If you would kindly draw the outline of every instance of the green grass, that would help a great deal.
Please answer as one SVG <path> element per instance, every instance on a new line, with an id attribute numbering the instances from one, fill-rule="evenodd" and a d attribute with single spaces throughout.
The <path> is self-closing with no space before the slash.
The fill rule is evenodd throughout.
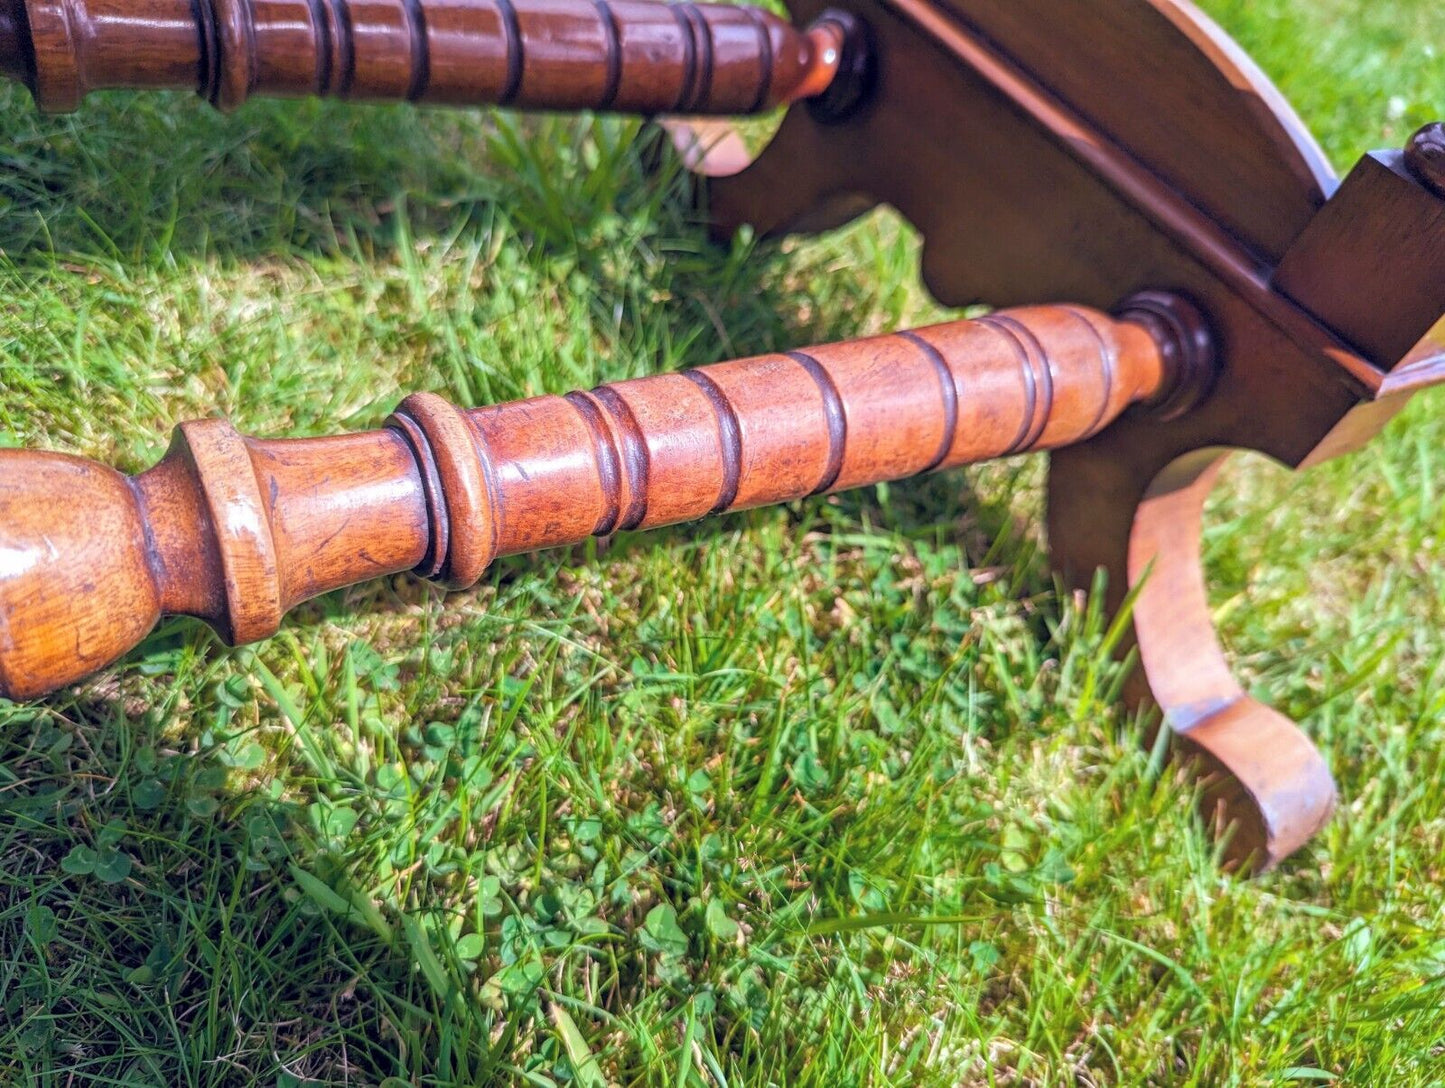
<path id="1" fill-rule="evenodd" d="M 192 622 L 170 622 L 119 668 L 46 702 L 0 709 L 0 1084 L 31 1085 L 792 1085 L 1440 1083 L 1445 1056 L 1445 517 L 1437 470 L 1445 440 L 1438 397 L 1425 396 L 1369 450 L 1298 479 L 1255 461 L 1237 467 L 1216 506 L 1207 546 L 1219 615 L 1250 688 L 1309 725 L 1342 781 L 1343 809 L 1318 840 L 1276 874 L 1251 882 L 1220 875 L 1183 781 L 1116 710 L 1105 623 L 1089 603 L 1056 597 L 1038 545 L 1040 462 L 1012 463 L 498 564 L 477 590 L 447 599 L 406 577 L 333 594 L 298 610 L 270 643 L 228 652 Z M 675 178 L 648 182 L 632 124 L 260 102 L 224 119 L 188 98 L 101 96 L 70 119 L 38 120 L 21 93 L 0 105 L 0 438 L 146 467 L 177 420 L 223 411 L 250 433 L 302 435 L 373 426 L 412 388 L 479 404 L 928 319 L 911 236 L 886 216 L 802 245 L 709 249 Z M 1445 10 L 1427 0 L 1215 0 L 1208 6 L 1280 82 L 1340 164 L 1445 112 Z"/>

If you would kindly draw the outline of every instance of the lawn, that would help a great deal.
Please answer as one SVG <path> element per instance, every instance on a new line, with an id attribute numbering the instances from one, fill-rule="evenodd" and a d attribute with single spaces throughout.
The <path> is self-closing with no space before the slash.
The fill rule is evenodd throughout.
<path id="1" fill-rule="evenodd" d="M 476 590 L 448 598 L 405 576 L 337 593 L 300 608 L 269 643 L 228 651 L 194 622 L 169 622 L 118 668 L 43 702 L 0 709 L 0 1085 L 668 1086 L 1051 1084 L 1438 1084 L 1445 1075 L 1445 594 L 1444 395 L 1423 397 L 1368 450 L 1298 478 L 1253 461 L 1230 474 L 1207 537 L 1215 605 L 1248 687 L 1307 725 L 1341 779 L 1342 809 L 1317 841 L 1275 873 L 1253 881 L 1221 876 L 1184 780 L 1113 703 L 1120 680 L 1097 609 L 1055 593 L 1040 547 L 1041 461 L 1020 461 L 499 563 Z M 376 426 L 406 391 L 428 388 L 475 405 L 925 321 L 939 314 L 918 288 L 914 239 L 885 214 L 807 243 L 710 249 L 675 176 L 649 182 L 635 123 L 261 101 L 223 118 L 190 97 L 98 95 L 71 118 L 39 119 L 23 93 L 0 95 L 0 442 L 85 453 L 136 471 L 154 462 L 176 421 L 223 412 L 250 434 L 305 435 Z M 1207 6 L 1284 87 L 1340 167 L 1445 112 L 1445 7 L 1425 0 L 1213 0 Z"/>

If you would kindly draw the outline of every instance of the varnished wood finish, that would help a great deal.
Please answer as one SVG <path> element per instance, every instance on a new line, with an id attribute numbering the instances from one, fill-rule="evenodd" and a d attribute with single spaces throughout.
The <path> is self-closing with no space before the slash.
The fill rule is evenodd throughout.
<path id="1" fill-rule="evenodd" d="M 429 393 L 408 397 L 382 430 L 333 438 L 265 441 L 243 437 L 219 418 L 183 424 L 163 461 L 132 479 L 79 457 L 28 451 L 0 450 L 0 695 L 31 698 L 102 667 L 133 646 L 163 614 L 187 614 L 207 620 L 231 643 L 272 635 L 286 610 L 311 596 L 364 579 L 411 569 L 457 589 L 474 583 L 494 556 L 571 543 L 620 530 L 643 529 L 947 468 L 1002 455 L 1066 445 L 1095 434 L 1133 405 L 1138 412 L 1170 411 L 1205 389 L 1213 374 L 1212 345 L 1198 315 L 1183 301 L 1152 294 L 1128 305 L 1117 320 L 1077 306 L 1037 307 L 866 340 L 760 357 L 466 412 Z"/>
<path id="2" fill-rule="evenodd" d="M 1437 130 L 1417 136 L 1409 152 L 1367 159 L 1340 188 L 1312 140 L 1275 90 L 1224 35 L 1186 2 L 1163 0 L 850 0 L 846 5 L 870 30 L 876 89 L 850 116 L 822 120 L 806 110 L 791 110 L 769 146 L 745 167 L 727 139 L 678 135 L 708 183 L 708 207 L 721 236 L 746 223 L 766 233 L 828 229 L 880 203 L 897 208 L 923 234 L 922 274 L 932 293 L 945 304 L 1013 304 L 1036 297 L 1071 297 L 1106 310 L 1147 284 L 1164 285 L 1193 299 L 1208 316 L 1221 352 L 1220 378 L 1206 399 L 1172 416 L 1127 417 L 1092 439 L 1051 455 L 1050 540 L 1055 562 L 1068 581 L 1086 588 L 1100 567 L 1109 573 L 1109 603 L 1120 607 L 1132 588 L 1142 593 L 1135 629 L 1145 670 L 1134 696 L 1160 705 L 1183 750 L 1212 768 L 1212 815 L 1230 826 L 1233 862 L 1268 867 L 1309 838 L 1334 800 L 1323 760 L 1293 724 L 1241 696 L 1222 661 L 1199 583 L 1197 507 L 1209 465 L 1231 447 L 1260 451 L 1290 466 L 1304 466 L 1360 445 L 1399 409 L 1409 393 L 1445 378 L 1440 352 L 1412 346 L 1445 309 L 1445 220 Z M 792 0 L 790 12 L 803 21 L 818 13 L 821 0 Z"/>
<path id="3" fill-rule="evenodd" d="M 1432 174 L 1439 165 L 1422 152 L 1428 142 L 1417 136 L 1410 152 L 1384 151 L 1365 155 L 1345 179 L 1334 196 L 1301 233 L 1274 272 L 1273 287 L 1316 316 L 1381 371 L 1390 371 L 1400 364 L 1445 311 L 1445 248 L 1439 244 L 1445 233 L 1445 201 L 1431 188 Z"/>
<path id="4" fill-rule="evenodd" d="M 659 4 L 642 0 L 4 0 L 10 6 L 0 17 L 0 72 L 26 81 L 42 110 L 73 110 L 89 91 L 108 88 L 194 89 L 222 108 L 234 108 L 253 95 L 323 95 L 354 99 L 462 105 L 491 104 L 537 109 L 595 109 L 644 113 L 745 114 L 825 93 L 845 60 L 856 81 L 859 56 L 850 52 L 847 17 L 821 18 L 805 32 L 756 7 L 693 3 Z"/>

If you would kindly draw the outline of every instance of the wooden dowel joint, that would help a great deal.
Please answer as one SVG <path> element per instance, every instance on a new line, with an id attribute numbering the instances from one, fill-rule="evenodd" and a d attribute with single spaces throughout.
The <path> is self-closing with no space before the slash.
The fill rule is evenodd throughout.
<path id="1" fill-rule="evenodd" d="M 1437 197 L 1445 198 L 1445 125 L 1440 122 L 1431 122 L 1414 133 L 1405 150 L 1405 162 L 1412 175 Z"/>
<path id="2" fill-rule="evenodd" d="M 1131 296 L 1118 310 L 1119 319 L 1144 327 L 1159 348 L 1166 373 L 1157 391 L 1138 405 L 1137 409 L 1166 422 L 1180 417 L 1198 407 L 1213 390 L 1219 367 L 1215 338 L 1202 312 L 1178 294 L 1160 291 L 1144 291 Z"/>
<path id="3" fill-rule="evenodd" d="M 827 8 L 809 28 L 808 35 L 821 55 L 832 58 L 832 63 L 819 66 L 820 75 L 816 85 L 809 85 L 799 97 L 806 100 L 810 114 L 817 120 L 829 124 L 841 122 L 851 117 L 865 105 L 873 91 L 876 77 L 876 57 L 872 38 L 866 22 L 850 11 Z M 826 85 L 821 82 L 821 72 L 827 72 Z"/>

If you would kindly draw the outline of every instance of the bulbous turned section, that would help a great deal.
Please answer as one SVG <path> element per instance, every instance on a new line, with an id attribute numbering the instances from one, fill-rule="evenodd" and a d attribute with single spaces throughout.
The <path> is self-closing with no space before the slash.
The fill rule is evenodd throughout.
<path id="1" fill-rule="evenodd" d="M 96 462 L 61 454 L 19 450 L 0 450 L 0 696 L 28 699 L 81 679 L 131 650 L 164 613 L 205 619 L 230 645 L 252 642 L 274 634 L 285 611 L 311 596 L 370 577 L 411 570 L 421 562 L 429 541 L 422 484 L 410 448 L 397 432 L 385 431 L 315 440 L 263 442 L 244 438 L 222 419 L 189 422 L 178 428 L 167 455 L 153 468 L 131 479 Z"/>
<path id="2" fill-rule="evenodd" d="M 111 468 L 76 457 L 52 453 L 7 450 L 0 454 L 0 695 L 24 700 L 77 680 L 115 660 L 149 632 L 161 615 L 161 595 L 146 543 L 146 519 L 132 481 Z"/>

